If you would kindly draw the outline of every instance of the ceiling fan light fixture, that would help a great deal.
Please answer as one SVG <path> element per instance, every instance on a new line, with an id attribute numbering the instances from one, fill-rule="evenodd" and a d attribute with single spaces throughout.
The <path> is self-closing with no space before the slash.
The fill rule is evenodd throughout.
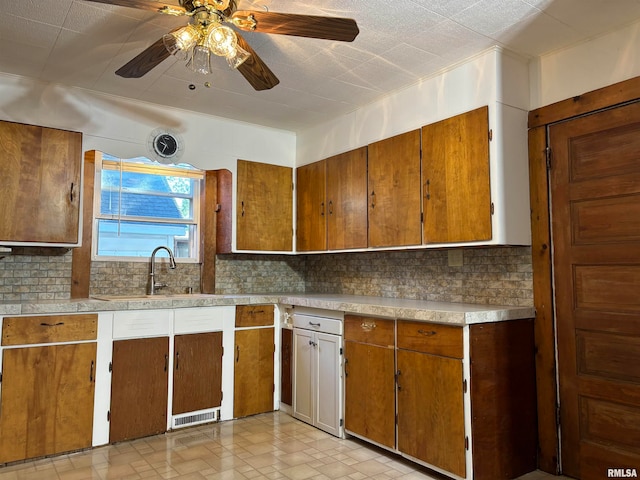
<path id="1" fill-rule="evenodd" d="M 230 67 L 236 69 L 244 62 L 250 57 L 250 53 L 238 45 L 236 45 L 234 52 L 230 55 L 225 56 Z"/>
<path id="2" fill-rule="evenodd" d="M 214 55 L 228 57 L 233 56 L 237 45 L 237 37 L 234 31 L 230 27 L 219 25 L 221 26 L 216 26 L 210 30 L 207 37 L 206 44 Z"/>
<path id="3" fill-rule="evenodd" d="M 186 66 L 196 73 L 204 74 L 208 74 L 212 73 L 210 62 L 210 51 L 208 47 L 204 45 L 196 45 L 193 49 L 193 53 Z"/>
<path id="4" fill-rule="evenodd" d="M 189 58 L 191 50 L 198 41 L 200 37 L 200 33 L 194 25 L 189 24 L 175 31 L 163 36 L 163 42 L 165 47 L 169 52 L 171 54 L 183 60 Z"/>

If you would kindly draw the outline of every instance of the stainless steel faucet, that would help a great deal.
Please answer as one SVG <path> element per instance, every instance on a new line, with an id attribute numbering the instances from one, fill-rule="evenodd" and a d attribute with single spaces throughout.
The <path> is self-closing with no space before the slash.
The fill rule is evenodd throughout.
<path id="1" fill-rule="evenodd" d="M 169 285 L 156 282 L 155 277 L 155 259 L 156 253 L 160 250 L 166 250 L 169 255 L 169 268 L 174 269 L 176 268 L 176 264 L 174 256 L 172 252 L 168 247 L 164 246 L 159 246 L 153 250 L 150 259 L 149 287 L 149 295 L 155 295 L 157 289 L 163 288 Z"/>

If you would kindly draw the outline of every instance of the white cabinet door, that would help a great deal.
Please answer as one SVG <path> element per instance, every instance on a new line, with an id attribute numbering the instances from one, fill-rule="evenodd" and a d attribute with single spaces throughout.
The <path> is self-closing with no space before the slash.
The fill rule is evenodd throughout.
<path id="1" fill-rule="evenodd" d="M 342 417 L 341 399 L 342 397 L 341 384 L 340 352 L 342 345 L 342 338 L 336 335 L 316 333 L 315 354 L 317 364 L 316 405 L 316 413 L 315 426 L 335 436 L 341 436 L 341 428 L 340 421 Z"/>
<path id="2" fill-rule="evenodd" d="M 314 422 L 314 383 L 313 379 L 314 375 L 314 359 L 313 338 L 315 333 L 307 330 L 294 328 L 293 332 L 294 340 L 294 371 L 293 394 L 293 409 L 294 417 L 312 425 Z"/>
<path id="3" fill-rule="evenodd" d="M 293 411 L 294 417 L 336 436 L 342 436 L 341 418 L 342 414 L 342 398 L 340 361 L 342 338 L 338 335 L 318 333 L 303 329 L 294 328 L 293 332 L 294 344 L 294 354 Z"/>

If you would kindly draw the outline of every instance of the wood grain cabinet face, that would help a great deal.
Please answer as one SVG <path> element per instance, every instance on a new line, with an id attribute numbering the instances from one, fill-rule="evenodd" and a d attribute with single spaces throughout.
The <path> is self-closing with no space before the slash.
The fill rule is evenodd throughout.
<path id="1" fill-rule="evenodd" d="M 0 463 L 9 462 L 87 448 L 92 445 L 95 380 L 96 342 L 86 343 L 14 348 L 5 349 L 3 353 L 2 389 L 0 403 Z"/>
<path id="2" fill-rule="evenodd" d="M 237 233 L 236 244 L 238 250 L 273 251 L 291 251 L 293 247 L 293 183 L 292 168 L 242 160 L 237 161 L 237 205 L 236 217 Z"/>
<path id="3" fill-rule="evenodd" d="M 415 130 L 368 145 L 368 217 L 369 221 L 368 242 L 369 247 L 407 246 L 422 244 L 421 220 L 420 151 L 420 130 Z"/>
<path id="4" fill-rule="evenodd" d="M 0 121 L 0 163 L 2 170 L 0 177 L 0 190 L 3 207 L 0 213 L 0 241 L 16 242 L 67 244 L 78 244 L 79 232 L 80 180 L 82 154 L 82 133 Z"/>
<path id="5" fill-rule="evenodd" d="M 195 334 L 179 335 L 174 336 L 173 391 L 172 411 L 174 415 L 217 407 L 221 406 L 222 394 L 222 332 L 212 332 Z"/>
<path id="6" fill-rule="evenodd" d="M 297 168 L 297 250 L 301 251 L 336 250 L 367 247 L 367 148 L 363 147 Z"/>
<path id="7" fill-rule="evenodd" d="M 167 427 L 168 379 L 169 352 L 169 336 L 128 340 L 113 341 L 110 428 L 110 443 L 143 437 L 165 432 Z"/>
<path id="8" fill-rule="evenodd" d="M 390 448 L 396 447 L 395 423 L 395 382 L 394 321 L 347 315 L 344 320 L 345 338 L 345 430 Z"/>
<path id="9" fill-rule="evenodd" d="M 234 417 L 238 418 L 250 415 L 272 411 L 274 407 L 274 353 L 275 349 L 274 340 L 274 327 L 268 328 L 254 328 L 243 330 L 236 330 L 235 335 L 234 368 Z"/>
<path id="10" fill-rule="evenodd" d="M 292 406 L 293 400 L 292 396 L 293 392 L 292 377 L 293 333 L 291 329 L 283 329 L 281 331 L 281 402 L 288 405 Z"/>
<path id="11" fill-rule="evenodd" d="M 488 107 L 484 107 L 422 127 L 422 167 L 424 230 L 424 243 L 442 243 L 490 240 L 492 236 L 492 223 L 489 160 L 489 130 Z"/>

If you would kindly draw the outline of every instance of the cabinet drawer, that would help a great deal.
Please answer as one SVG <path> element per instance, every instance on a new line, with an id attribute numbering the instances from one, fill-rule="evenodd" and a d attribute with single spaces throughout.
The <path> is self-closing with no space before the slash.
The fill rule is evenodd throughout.
<path id="1" fill-rule="evenodd" d="M 344 335 L 346 341 L 352 341 L 374 345 L 385 347 L 393 347 L 395 343 L 394 336 L 394 321 L 389 319 L 383 319 L 368 317 L 350 315 L 346 315 L 344 319 Z"/>
<path id="2" fill-rule="evenodd" d="M 31 316 L 27 317 L 4 317 L 2 332 L 2 345 L 15 345 L 93 340 L 97 339 L 97 314 L 82 314 L 76 315 Z"/>
<path id="3" fill-rule="evenodd" d="M 236 314 L 235 327 L 244 327 L 267 326 L 274 324 L 274 305 L 236 305 Z"/>
<path id="4" fill-rule="evenodd" d="M 337 335 L 342 335 L 342 321 L 338 319 L 313 316 L 312 315 L 294 314 L 293 319 L 293 327 Z"/>
<path id="5" fill-rule="evenodd" d="M 462 328 L 430 323 L 399 320 L 397 327 L 397 348 L 402 349 L 411 350 L 425 353 L 463 359 L 463 343 Z"/>

